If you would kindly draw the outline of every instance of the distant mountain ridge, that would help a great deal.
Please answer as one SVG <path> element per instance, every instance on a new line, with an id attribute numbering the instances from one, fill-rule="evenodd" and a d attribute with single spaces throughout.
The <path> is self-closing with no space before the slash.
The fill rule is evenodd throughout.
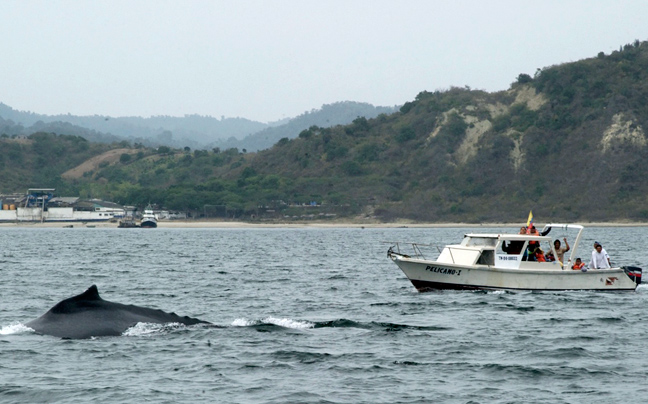
<path id="1" fill-rule="evenodd" d="M 62 122 L 125 140 L 153 145 L 157 144 L 175 147 L 198 147 L 221 138 L 226 139 L 230 137 L 241 138 L 270 126 L 267 124 L 242 118 L 224 118 L 218 119 L 210 116 L 188 115 L 183 117 L 163 116 L 155 116 L 147 118 L 139 117 L 114 117 L 98 115 L 89 116 L 61 115 L 43 115 L 30 112 L 17 111 L 4 104 L 0 103 L 0 117 L 26 128 L 35 125 L 40 122 L 39 128 L 53 123 Z"/>
<path id="2" fill-rule="evenodd" d="M 210 116 L 188 115 L 181 117 L 166 116 L 140 117 L 113 117 L 97 115 L 90 116 L 60 115 L 43 115 L 31 112 L 18 111 L 0 102 L 0 134 L 15 135 L 26 135 L 36 132 L 49 132 L 82 136 L 92 141 L 102 142 L 127 141 L 153 147 L 163 145 L 171 147 L 201 149 L 217 147 L 246 149 L 252 151 L 268 148 L 283 137 L 294 138 L 303 130 L 313 125 L 330 126 L 349 123 L 358 116 L 374 117 L 381 113 L 390 113 L 395 111 L 397 107 L 375 107 L 370 104 L 346 101 L 324 106 L 320 109 L 307 112 L 295 118 L 269 123 L 262 123 L 243 118 L 215 118 Z"/>
<path id="3" fill-rule="evenodd" d="M 266 128 L 256 133 L 251 134 L 240 140 L 236 139 L 215 142 L 209 145 L 221 149 L 236 148 L 251 151 L 257 151 L 270 148 L 282 138 L 293 139 L 297 137 L 299 133 L 313 126 L 324 127 L 330 127 L 348 124 L 358 117 L 373 118 L 381 114 L 390 114 L 397 111 L 399 107 L 379 107 L 366 103 L 346 101 L 323 105 L 320 109 L 304 113 L 289 120 L 286 124 Z"/>
<path id="4" fill-rule="evenodd" d="M 0 110 L 0 135 L 11 137 L 20 136 L 27 136 L 34 133 L 41 132 L 79 136 L 91 142 L 106 143 L 111 143 L 123 141 L 125 139 L 109 134 L 102 133 L 97 131 L 72 124 L 68 122 L 57 121 L 46 123 L 39 120 L 28 126 L 24 126 L 22 121 L 15 122 L 11 119 L 5 119 Z M 6 105 L 0 104 L 0 109 Z"/>

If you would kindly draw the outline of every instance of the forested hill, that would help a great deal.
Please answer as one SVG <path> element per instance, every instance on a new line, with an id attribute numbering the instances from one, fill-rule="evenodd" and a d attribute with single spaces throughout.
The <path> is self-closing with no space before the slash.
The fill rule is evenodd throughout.
<path id="1" fill-rule="evenodd" d="M 152 200 L 168 208 L 208 212 L 207 206 L 217 206 L 230 217 L 278 218 L 347 216 L 384 221 L 406 220 L 436 222 L 458 221 L 479 223 L 495 221 L 522 222 L 532 208 L 537 221 L 647 221 L 648 182 L 643 177 L 648 168 L 648 42 L 635 42 L 607 55 L 602 53 L 587 60 L 547 67 L 534 72 L 520 74 L 508 90 L 494 93 L 455 87 L 447 91 L 422 92 L 395 113 L 380 115 L 373 119 L 357 118 L 349 125 L 330 128 L 310 127 L 294 139 L 284 138 L 268 150 L 256 153 L 241 153 L 236 150 L 202 151 L 140 150 L 114 164 L 107 164 L 77 178 L 65 179 L 66 190 L 127 203 L 142 204 Z"/>
<path id="2" fill-rule="evenodd" d="M 280 144 L 270 151 L 260 153 L 251 163 L 251 168 L 258 174 L 298 178 L 303 185 L 303 192 L 325 197 L 341 193 L 371 208 L 374 215 L 386 220 L 401 218 L 429 221 L 449 221 L 464 220 L 472 222 L 520 220 L 532 209 L 537 216 L 549 220 L 648 220 L 648 185 L 644 174 L 648 168 L 648 151 L 646 133 L 648 126 L 648 43 L 638 41 L 608 55 L 602 54 L 583 61 L 544 68 L 531 75 L 520 74 L 510 90 L 492 94 L 457 88 L 444 92 L 423 92 L 402 107 L 400 113 L 371 120 L 358 119 L 351 125 L 333 130 L 311 130 L 297 140 Z"/>

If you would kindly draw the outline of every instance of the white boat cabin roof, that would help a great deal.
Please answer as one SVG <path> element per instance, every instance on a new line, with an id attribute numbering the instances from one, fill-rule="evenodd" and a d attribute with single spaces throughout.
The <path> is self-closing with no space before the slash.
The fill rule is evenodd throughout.
<path id="1" fill-rule="evenodd" d="M 538 241 L 552 241 L 552 237 L 536 235 L 518 234 L 476 234 L 473 233 L 469 234 L 465 234 L 463 239 L 460 245 L 468 247 L 473 246 L 488 246 L 495 247 L 499 240 L 503 240 L 508 241 L 512 240 L 525 241 L 533 240 Z"/>

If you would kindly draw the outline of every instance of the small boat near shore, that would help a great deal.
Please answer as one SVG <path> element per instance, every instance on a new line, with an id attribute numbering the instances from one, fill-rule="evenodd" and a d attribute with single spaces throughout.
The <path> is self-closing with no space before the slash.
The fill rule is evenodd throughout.
<path id="1" fill-rule="evenodd" d="M 417 290 L 422 291 L 445 289 L 556 291 L 569 290 L 616 291 L 634 291 L 641 282 L 642 268 L 631 266 L 602 269 L 571 270 L 572 264 L 584 230 L 583 226 L 572 224 L 547 224 L 544 229 L 557 228 L 579 231 L 564 264 L 559 261 L 536 261 L 531 258 L 528 247 L 530 243 L 539 243 L 540 249 L 557 257 L 551 238 L 547 236 L 520 234 L 465 234 L 461 244 L 445 246 L 436 260 L 428 259 L 424 256 L 422 250 L 427 245 L 411 243 L 413 253 L 407 254 L 401 251 L 401 243 L 397 242 L 389 249 L 387 255 L 404 273 Z M 519 246 L 513 253 L 506 247 L 512 242 Z"/>
<path id="2" fill-rule="evenodd" d="M 118 227 L 121 228 L 137 228 L 141 227 L 137 223 L 132 217 L 128 217 L 123 219 L 119 221 Z"/>

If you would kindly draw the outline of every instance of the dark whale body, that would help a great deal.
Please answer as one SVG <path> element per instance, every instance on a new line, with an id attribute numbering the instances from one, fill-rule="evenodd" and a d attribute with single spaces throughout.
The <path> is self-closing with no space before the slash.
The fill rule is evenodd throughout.
<path id="1" fill-rule="evenodd" d="M 118 336 L 131 327 L 139 323 L 180 323 L 185 325 L 204 324 L 211 324 L 204 321 L 186 316 L 182 317 L 172 313 L 167 313 L 161 310 L 117 303 L 104 300 L 99 296 L 98 288 L 94 285 L 81 294 L 61 301 L 40 317 L 25 324 L 37 333 L 68 339 L 82 339 L 101 336 Z"/>

